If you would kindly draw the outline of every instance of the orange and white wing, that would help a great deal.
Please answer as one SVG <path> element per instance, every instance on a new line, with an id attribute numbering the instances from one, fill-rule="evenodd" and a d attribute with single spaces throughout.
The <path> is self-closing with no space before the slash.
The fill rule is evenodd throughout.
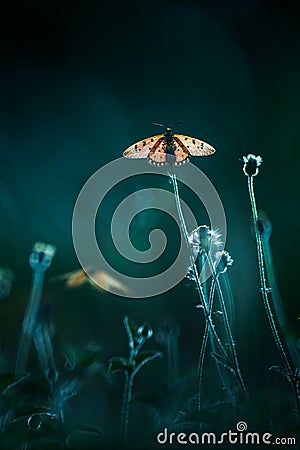
<path id="1" fill-rule="evenodd" d="M 88 280 L 91 285 L 97 289 L 109 291 L 111 288 L 114 289 L 118 290 L 121 294 L 122 291 L 124 294 L 128 293 L 128 289 L 127 286 L 116 278 L 107 273 L 107 272 L 98 270 L 100 271 L 95 271 L 93 274 L 93 278 L 89 278 Z"/>
<path id="2" fill-rule="evenodd" d="M 161 134 L 159 135 L 153 136 L 140 141 L 134 144 L 129 147 L 123 152 L 123 156 L 129 158 L 134 159 L 143 158 L 147 158 L 150 152 L 160 146 L 161 142 L 165 141 L 164 140 L 164 136 L 165 135 Z"/>
<path id="3" fill-rule="evenodd" d="M 198 139 L 183 135 L 176 134 L 175 133 L 173 137 L 179 152 L 179 148 L 180 148 L 185 155 L 187 150 L 192 156 L 207 156 L 213 154 L 216 150 L 212 146 L 205 142 Z"/>
<path id="4" fill-rule="evenodd" d="M 59 281 L 61 280 L 65 280 L 65 286 L 68 288 L 75 288 L 84 284 L 87 282 L 88 278 L 84 270 L 80 269 L 77 269 L 77 270 L 70 272 L 58 275 L 48 280 L 51 282 Z"/>
<path id="5" fill-rule="evenodd" d="M 190 158 L 190 153 L 186 146 L 179 140 L 181 139 L 176 139 L 176 136 L 174 136 L 174 144 L 175 142 L 174 154 L 176 158 L 175 163 L 175 165 L 181 165 L 187 162 L 189 162 Z"/>
<path id="6" fill-rule="evenodd" d="M 148 161 L 150 164 L 157 165 L 162 165 L 166 164 L 167 160 L 166 149 L 166 143 L 163 135 L 162 134 L 162 138 L 158 140 L 151 150 L 148 156 Z"/>

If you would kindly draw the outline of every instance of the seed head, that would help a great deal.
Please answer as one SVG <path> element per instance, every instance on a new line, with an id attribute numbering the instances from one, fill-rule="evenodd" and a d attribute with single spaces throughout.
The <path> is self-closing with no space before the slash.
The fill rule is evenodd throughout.
<path id="1" fill-rule="evenodd" d="M 193 250 L 195 256 L 204 251 L 207 255 L 211 250 L 216 252 L 222 245 L 221 238 L 221 234 L 218 229 L 211 229 L 206 225 L 201 225 L 191 232 L 188 236 L 189 242 Z"/>
<path id="2" fill-rule="evenodd" d="M 44 271 L 48 269 L 51 265 L 52 259 L 56 252 L 56 248 L 52 245 L 43 243 L 42 242 L 38 242 L 34 244 L 32 252 L 30 256 L 29 262 L 32 269 L 35 270 L 40 270 Z"/>
<path id="3" fill-rule="evenodd" d="M 263 160 L 262 160 L 261 156 L 256 156 L 252 154 L 248 154 L 247 156 L 243 156 L 243 161 L 244 163 L 243 170 L 246 176 L 256 176 L 258 173 L 258 167 L 262 164 Z"/>
<path id="4" fill-rule="evenodd" d="M 224 273 L 226 272 L 228 267 L 232 265 L 234 261 L 228 252 L 223 250 L 224 251 L 218 252 L 216 252 L 215 258 L 216 256 L 215 269 L 217 273 Z"/>

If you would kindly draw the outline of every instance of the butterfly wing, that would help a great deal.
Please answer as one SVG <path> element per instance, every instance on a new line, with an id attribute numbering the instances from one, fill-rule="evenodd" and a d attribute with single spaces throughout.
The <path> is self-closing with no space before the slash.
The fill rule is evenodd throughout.
<path id="1" fill-rule="evenodd" d="M 188 153 L 193 156 L 207 156 L 213 154 L 216 150 L 210 145 L 198 139 L 183 135 L 176 134 L 175 133 L 173 137 L 176 144 L 178 155 L 178 157 L 182 159 L 184 154 Z M 177 156 L 174 150 L 175 155 Z"/>
<path id="2" fill-rule="evenodd" d="M 148 161 L 150 164 L 157 165 L 165 165 L 167 161 L 166 148 L 166 143 L 163 134 L 161 137 L 155 144 L 151 150 L 148 156 Z"/>
<path id="3" fill-rule="evenodd" d="M 150 152 L 156 148 L 159 147 L 164 138 L 164 134 L 160 134 L 160 135 L 153 136 L 140 141 L 134 144 L 129 147 L 123 152 L 123 156 L 132 159 L 147 158 Z"/>
<path id="4" fill-rule="evenodd" d="M 87 282 L 87 276 L 84 270 L 80 269 L 77 269 L 77 270 L 70 272 L 62 274 L 56 276 L 51 278 L 49 281 L 52 282 L 63 280 L 65 280 L 65 286 L 69 288 L 75 288 L 84 284 Z"/>
<path id="5" fill-rule="evenodd" d="M 175 163 L 175 165 L 180 165 L 190 160 L 190 153 L 188 149 L 182 142 L 178 137 L 178 135 L 174 135 L 173 137 L 174 145 L 174 154 L 176 158 Z"/>
<path id="6" fill-rule="evenodd" d="M 127 293 L 128 291 L 127 286 L 116 278 L 107 273 L 107 272 L 98 270 L 100 271 L 95 271 L 93 274 L 93 279 L 89 278 L 88 281 L 91 285 L 100 290 L 106 290 L 115 289 L 119 291 L 120 292 Z"/>

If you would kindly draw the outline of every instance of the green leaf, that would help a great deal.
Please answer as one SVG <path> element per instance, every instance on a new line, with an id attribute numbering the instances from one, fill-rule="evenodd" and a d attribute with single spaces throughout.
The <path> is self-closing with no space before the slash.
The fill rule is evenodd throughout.
<path id="1" fill-rule="evenodd" d="M 86 349 L 82 350 L 64 343 L 63 351 L 67 360 L 68 360 L 72 369 L 85 369 L 89 367 L 94 363 L 100 361 L 101 351 L 99 350 L 92 350 Z"/>
<path id="2" fill-rule="evenodd" d="M 141 352 L 135 357 L 134 361 L 136 366 L 135 371 L 139 371 L 138 370 L 147 363 L 155 359 L 160 358 L 162 357 L 163 353 L 155 350 L 149 350 Z"/>
<path id="3" fill-rule="evenodd" d="M 26 374 L 5 373 L 0 375 L 0 395 L 5 395 L 9 389 L 10 389 L 18 384 L 22 382 L 30 376 Z"/>
<path id="4" fill-rule="evenodd" d="M 111 373 L 128 370 L 128 362 L 126 358 L 122 357 L 114 357 L 109 359 L 109 370 Z"/>

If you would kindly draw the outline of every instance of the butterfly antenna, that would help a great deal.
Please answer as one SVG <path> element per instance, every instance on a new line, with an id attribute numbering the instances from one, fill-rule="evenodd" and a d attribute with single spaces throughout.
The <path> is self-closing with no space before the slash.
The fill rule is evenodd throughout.
<path id="1" fill-rule="evenodd" d="M 159 123 L 154 122 L 150 122 L 151 125 L 157 126 L 165 128 L 168 128 L 164 125 Z"/>

